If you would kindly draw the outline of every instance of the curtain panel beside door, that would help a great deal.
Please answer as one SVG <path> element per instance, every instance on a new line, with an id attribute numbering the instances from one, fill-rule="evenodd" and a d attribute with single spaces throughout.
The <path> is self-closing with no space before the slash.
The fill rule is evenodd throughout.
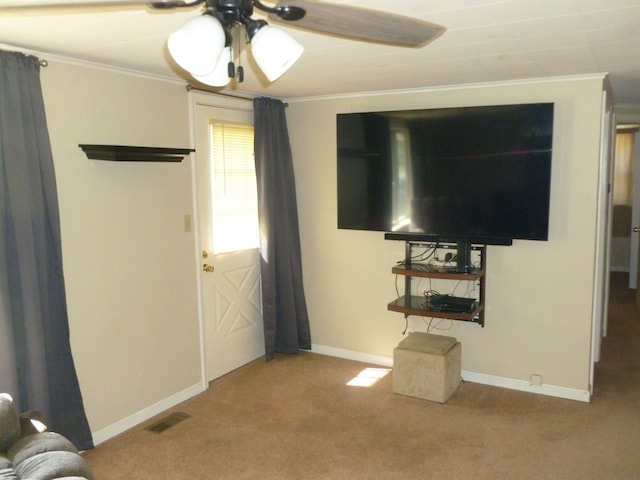
<path id="1" fill-rule="evenodd" d="M 303 284 L 295 183 L 284 105 L 281 101 L 262 97 L 254 99 L 254 140 L 261 244 L 260 248 L 261 260 L 262 296 L 266 360 L 272 359 L 276 353 L 296 353 L 301 349 L 311 350 L 311 336 Z"/>

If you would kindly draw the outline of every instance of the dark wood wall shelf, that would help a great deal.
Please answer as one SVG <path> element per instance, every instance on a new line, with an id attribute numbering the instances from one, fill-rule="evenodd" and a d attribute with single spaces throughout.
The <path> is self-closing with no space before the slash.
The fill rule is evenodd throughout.
<path id="1" fill-rule="evenodd" d="M 400 265 L 392 268 L 392 273 L 400 275 L 412 276 L 412 277 L 435 278 L 454 280 L 477 280 L 485 274 L 485 269 L 474 268 L 467 272 L 456 272 L 446 268 L 441 268 L 428 265 L 414 264 L 409 266 L 405 265 Z"/>
<path id="2" fill-rule="evenodd" d="M 405 291 L 403 295 L 388 304 L 388 310 L 404 314 L 405 318 L 410 315 L 449 319 L 477 323 L 484 328 L 485 298 L 486 245 L 471 247 L 479 253 L 480 263 L 479 267 L 475 267 L 467 272 L 461 272 L 438 266 L 419 263 L 412 263 L 413 254 L 412 249 L 417 246 L 424 246 L 424 243 L 418 243 L 406 242 L 406 252 L 404 264 L 392 267 L 392 273 L 404 276 L 405 280 Z M 411 290 L 412 281 L 414 277 L 457 281 L 476 281 L 479 285 L 479 297 L 472 311 L 468 312 L 435 311 L 424 296 L 412 295 Z"/>
<path id="3" fill-rule="evenodd" d="M 89 159 L 113 161 L 155 162 L 181 162 L 184 157 L 196 150 L 185 148 L 171 148 L 155 147 L 133 146 L 111 145 L 79 144 Z"/>
<path id="4" fill-rule="evenodd" d="M 404 295 L 388 304 L 388 310 L 406 314 L 407 315 L 425 316 L 437 318 L 443 318 L 462 321 L 475 322 L 484 326 L 484 321 L 480 318 L 484 308 L 483 303 L 478 303 L 472 312 L 448 312 L 432 310 L 430 309 L 424 296 Z"/>

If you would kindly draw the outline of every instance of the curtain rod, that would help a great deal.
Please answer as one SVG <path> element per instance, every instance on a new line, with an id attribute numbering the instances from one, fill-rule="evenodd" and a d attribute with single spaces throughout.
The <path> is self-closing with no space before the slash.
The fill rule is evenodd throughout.
<path id="1" fill-rule="evenodd" d="M 30 50 L 17 47 L 10 45 L 6 45 L 0 42 L 0 50 L 4 51 L 11 52 L 21 53 L 27 56 L 34 57 L 37 59 L 41 67 L 47 67 L 49 62 L 45 59 L 39 58 L 36 53 Z"/>
<path id="2" fill-rule="evenodd" d="M 229 97 L 234 98 L 251 101 L 255 97 L 249 96 L 245 96 L 236 94 L 226 93 L 219 92 L 197 87 L 190 84 L 186 84 L 186 90 L 189 91 L 195 90 Z"/>
<path id="3" fill-rule="evenodd" d="M 186 88 L 188 92 L 192 90 L 202 91 L 204 92 L 211 93 L 223 96 L 245 100 L 251 101 L 257 97 L 251 96 L 245 96 L 236 94 L 220 92 L 212 91 L 204 88 L 200 88 L 187 83 Z M 283 102 L 284 106 L 288 108 L 288 103 Z"/>

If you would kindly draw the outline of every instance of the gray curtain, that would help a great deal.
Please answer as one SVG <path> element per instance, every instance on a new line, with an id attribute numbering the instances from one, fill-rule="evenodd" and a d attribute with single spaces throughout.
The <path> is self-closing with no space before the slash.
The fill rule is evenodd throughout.
<path id="1" fill-rule="evenodd" d="M 261 264 L 262 296 L 266 359 L 271 360 L 276 353 L 296 353 L 301 349 L 311 349 L 311 336 L 303 285 L 296 194 L 291 151 L 289 141 L 284 104 L 279 100 L 257 97 L 254 101 L 254 127 L 255 155 L 261 242 Z"/>
<path id="2" fill-rule="evenodd" d="M 19 53 L 0 51 L 0 328 L 0 391 L 11 393 L 20 411 L 39 409 L 50 429 L 66 436 L 80 449 L 92 448 L 93 444 L 82 401 L 81 394 L 71 353 L 62 261 L 60 226 L 55 175 L 40 81 L 40 64 L 37 58 Z"/>

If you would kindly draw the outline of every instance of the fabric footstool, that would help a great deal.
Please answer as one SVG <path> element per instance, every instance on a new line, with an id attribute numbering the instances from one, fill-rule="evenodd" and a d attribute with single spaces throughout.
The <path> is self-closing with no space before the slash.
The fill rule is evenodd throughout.
<path id="1" fill-rule="evenodd" d="M 424 399 L 441 403 L 445 403 L 458 387 L 460 383 L 461 367 L 461 345 L 456 338 L 418 332 L 414 332 L 401 341 L 394 350 L 393 359 L 393 393 Z"/>

